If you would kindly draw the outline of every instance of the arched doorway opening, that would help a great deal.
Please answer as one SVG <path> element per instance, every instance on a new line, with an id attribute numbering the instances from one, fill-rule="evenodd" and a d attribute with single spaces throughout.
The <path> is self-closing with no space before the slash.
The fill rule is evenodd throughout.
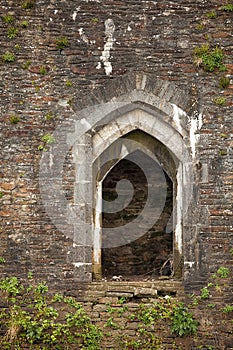
<path id="1" fill-rule="evenodd" d="M 139 216 L 145 206 L 148 199 L 148 186 L 152 187 L 153 197 L 149 199 L 149 207 L 150 215 L 155 217 L 155 222 L 151 227 L 147 227 L 147 222 L 141 221 L 141 226 L 142 236 L 126 245 L 113 247 L 102 248 L 102 277 L 110 279 L 114 276 L 121 276 L 125 279 L 141 279 L 158 277 L 162 266 L 172 254 L 173 250 L 173 234 L 171 222 L 173 207 L 173 185 L 171 180 L 158 163 L 141 151 L 137 151 L 121 160 L 112 168 L 103 181 L 102 186 L 102 191 L 104 203 L 102 207 L 102 225 L 103 233 L 102 238 L 103 246 L 109 246 L 108 241 L 108 228 L 117 227 L 126 225 Z M 104 206 L 114 204 L 114 200 L 121 196 L 122 205 L 125 201 L 128 205 L 121 210 L 109 214 Z M 147 178 L 142 168 L 134 162 L 134 159 L 149 171 L 152 175 L 152 179 L 151 183 L 147 183 Z M 161 202 L 159 194 L 162 188 L 166 193 L 166 199 L 164 204 L 164 197 Z M 131 188 L 127 182 L 128 180 L 133 188 L 132 200 L 128 200 L 131 195 Z M 126 230 L 125 234 L 128 233 L 130 242 L 131 233 Z M 172 271 L 167 270 L 167 275 L 171 275 Z M 120 182 L 122 184 L 120 189 L 119 187 Z"/>
<path id="2" fill-rule="evenodd" d="M 174 227 L 176 220 L 176 213 L 174 209 L 176 205 L 177 185 L 176 177 L 177 171 L 176 161 L 169 151 L 159 140 L 139 129 L 135 129 L 113 142 L 97 159 L 94 164 L 96 196 L 95 201 L 94 222 L 95 226 L 94 237 L 93 265 L 94 279 L 105 277 L 110 278 L 116 275 L 121 275 L 127 279 L 155 278 L 159 276 L 162 265 L 167 261 L 178 261 L 176 250 L 176 241 L 174 237 Z M 170 276 L 175 271 L 171 269 L 164 273 Z"/>

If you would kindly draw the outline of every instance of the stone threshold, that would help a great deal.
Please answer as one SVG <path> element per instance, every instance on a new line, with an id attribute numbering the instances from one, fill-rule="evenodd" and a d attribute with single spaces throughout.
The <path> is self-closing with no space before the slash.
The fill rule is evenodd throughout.
<path id="1" fill-rule="evenodd" d="M 134 300 L 144 298 L 154 298 L 170 296 L 173 297 L 180 297 L 184 296 L 184 290 L 183 285 L 181 281 L 173 280 L 160 280 L 156 281 L 121 281 L 116 282 L 94 281 L 85 285 L 85 288 L 82 288 L 79 295 L 83 301 L 92 301 L 90 300 L 106 297 L 110 297 L 125 298 L 128 300 Z"/>

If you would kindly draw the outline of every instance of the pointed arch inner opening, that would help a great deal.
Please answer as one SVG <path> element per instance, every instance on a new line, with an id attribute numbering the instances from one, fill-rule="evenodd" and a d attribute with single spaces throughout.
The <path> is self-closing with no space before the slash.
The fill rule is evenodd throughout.
<path id="1" fill-rule="evenodd" d="M 115 276 L 122 276 L 123 279 L 131 280 L 155 278 L 159 276 L 163 265 L 172 256 L 173 246 L 173 227 L 172 223 L 173 207 L 173 183 L 160 164 L 140 150 L 137 150 L 119 161 L 109 172 L 103 181 L 102 186 L 102 196 L 103 200 L 102 209 L 102 245 L 103 245 L 101 257 L 102 271 L 102 277 L 107 278 L 109 280 Z M 135 225 L 141 229 L 141 236 L 135 240 L 131 239 L 131 231 L 126 229 L 129 223 L 133 223 L 135 219 L 139 217 L 147 204 L 146 210 L 150 217 L 154 217 L 154 223 L 149 222 L 142 216 L 139 221 Z M 124 245 L 111 247 L 111 245 L 117 245 L 119 236 L 116 234 L 114 238 L 116 242 L 108 242 L 113 239 L 108 234 L 108 228 L 116 228 L 116 233 L 125 235 L 125 240 L 130 242 Z M 122 208 L 114 212 L 108 212 L 109 205 L 113 210 L 115 199 L 121 200 Z M 162 273 L 170 276 L 172 271 L 168 262 Z M 117 229 L 125 226 L 126 230 Z M 149 172 L 150 178 L 146 178 Z M 146 168 L 146 175 L 144 171 Z"/>
<path id="2" fill-rule="evenodd" d="M 152 136 L 139 129 L 135 129 L 122 136 L 108 147 L 104 151 L 95 161 L 93 165 L 95 182 L 94 199 L 96 206 L 94 213 L 94 220 L 93 275 L 94 279 L 105 278 L 110 279 L 114 276 L 121 276 L 127 280 L 150 279 L 156 278 L 162 275 L 171 276 L 174 272 L 174 267 L 178 259 L 174 229 L 177 220 L 176 213 L 177 177 L 178 161 L 165 145 Z"/>

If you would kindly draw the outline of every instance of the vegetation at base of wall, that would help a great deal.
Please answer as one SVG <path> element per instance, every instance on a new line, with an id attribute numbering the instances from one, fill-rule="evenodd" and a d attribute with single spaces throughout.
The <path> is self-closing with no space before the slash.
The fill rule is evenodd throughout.
<path id="1" fill-rule="evenodd" d="M 194 48 L 194 62 L 198 67 L 202 67 L 206 72 L 212 72 L 216 69 L 220 71 L 223 71 L 227 69 L 223 63 L 224 56 L 223 52 L 221 48 L 217 46 L 216 47 L 212 49 L 209 44 L 204 44 L 199 47 Z"/>
<path id="2" fill-rule="evenodd" d="M 227 268 L 222 266 L 220 267 L 219 267 L 215 274 L 214 273 L 212 277 L 215 278 L 220 278 L 224 279 L 229 277 L 230 272 L 229 268 Z"/>
<path id="3" fill-rule="evenodd" d="M 227 305 L 222 309 L 224 313 L 229 313 L 233 312 L 233 305 Z"/>
<path id="4" fill-rule="evenodd" d="M 230 274 L 229 268 L 221 265 L 210 278 L 210 282 L 196 294 L 192 295 L 190 304 L 170 296 L 158 297 L 153 303 L 146 299 L 143 303 L 131 305 L 130 299 L 123 297 L 105 304 L 106 310 L 101 312 L 100 321 L 102 326 L 101 330 L 93 324 L 85 309 L 75 298 L 66 296 L 59 293 L 51 293 L 45 282 L 35 283 L 33 274 L 29 270 L 27 279 L 24 284 L 16 277 L 6 277 L 0 281 L 0 295 L 1 305 L 0 320 L 1 324 L 0 341 L 0 348 L 4 350 L 21 350 L 25 349 L 46 350 L 77 349 L 88 350 L 103 349 L 108 342 L 113 343 L 112 349 L 139 350 L 184 349 L 188 348 L 203 349 L 215 349 L 217 346 L 211 335 L 211 328 L 203 326 L 203 319 L 212 313 L 223 319 L 222 325 L 228 325 L 233 311 L 233 305 L 229 303 L 219 305 L 208 300 L 214 295 L 222 295 Z M 97 300 L 91 303 L 96 306 Z M 167 340 L 172 340 L 172 346 Z M 207 297 L 203 298 L 204 293 Z"/>
<path id="5" fill-rule="evenodd" d="M 130 317 L 131 320 L 140 322 L 141 326 L 153 328 L 159 320 L 167 320 L 170 324 L 171 333 L 173 333 L 177 336 L 181 337 L 194 334 L 197 332 L 198 323 L 192 314 L 184 304 L 183 302 L 179 302 L 175 299 L 169 297 L 161 299 L 160 301 L 154 303 L 149 309 L 147 305 L 142 304 L 136 314 L 132 314 Z"/>
<path id="6" fill-rule="evenodd" d="M 15 57 L 14 53 L 10 52 L 11 51 L 6 51 L 2 56 L 2 61 L 6 63 L 14 62 L 15 61 Z"/>
<path id="7" fill-rule="evenodd" d="M 201 289 L 201 299 L 208 299 L 210 297 L 210 293 L 207 287 L 205 287 Z"/>
<path id="8" fill-rule="evenodd" d="M 43 282 L 36 284 L 30 278 L 27 285 L 21 283 L 19 279 L 15 277 L 7 277 L 0 281 L 0 289 L 2 296 L 1 301 L 4 305 L 1 309 L 0 317 L 1 323 L 1 329 L 0 344 L 1 349 L 15 349 L 19 350 L 25 348 L 42 350 L 55 349 L 70 349 L 72 348 L 94 350 L 99 348 L 102 335 L 101 331 L 92 323 L 81 304 L 71 297 L 65 297 L 59 293 L 50 295 L 47 285 Z"/>

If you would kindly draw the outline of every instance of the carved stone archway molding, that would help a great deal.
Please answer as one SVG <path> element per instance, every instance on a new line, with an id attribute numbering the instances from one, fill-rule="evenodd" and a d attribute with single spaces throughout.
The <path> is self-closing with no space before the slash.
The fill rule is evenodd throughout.
<path id="1" fill-rule="evenodd" d="M 193 199 L 193 187 L 195 179 L 195 167 L 193 166 L 195 157 L 193 140 L 190 133 L 191 121 L 196 117 L 188 114 L 192 109 L 192 102 L 187 91 L 179 91 L 173 83 L 158 80 L 153 76 L 140 74 L 132 76 L 122 77 L 114 80 L 102 90 L 93 93 L 84 102 L 89 105 L 83 108 L 83 101 L 80 110 L 76 112 L 74 118 L 86 126 L 86 132 L 74 143 L 73 150 L 74 162 L 76 166 L 75 195 L 75 208 L 76 216 L 72 223 L 74 230 L 74 240 L 77 247 L 82 248 L 86 253 L 80 254 L 84 259 L 76 263 L 77 267 L 86 265 L 89 272 L 87 280 L 90 280 L 91 266 L 94 265 L 94 274 L 99 269 L 100 258 L 95 253 L 92 261 L 91 254 L 94 245 L 94 252 L 100 251 L 100 240 L 96 239 L 96 234 L 100 231 L 99 222 L 96 218 L 97 207 L 99 206 L 101 192 L 99 184 L 93 183 L 93 163 L 98 164 L 98 158 L 115 142 L 134 130 L 141 130 L 160 142 L 164 146 L 171 156 L 175 165 L 175 178 L 176 184 L 174 209 L 175 207 L 174 220 L 174 251 L 177 265 L 182 257 L 184 264 L 184 278 L 187 279 L 194 271 L 198 265 L 192 244 L 196 237 L 192 236 L 195 229 L 195 221 L 192 217 Z M 78 240 L 82 236 L 82 241 Z"/>

